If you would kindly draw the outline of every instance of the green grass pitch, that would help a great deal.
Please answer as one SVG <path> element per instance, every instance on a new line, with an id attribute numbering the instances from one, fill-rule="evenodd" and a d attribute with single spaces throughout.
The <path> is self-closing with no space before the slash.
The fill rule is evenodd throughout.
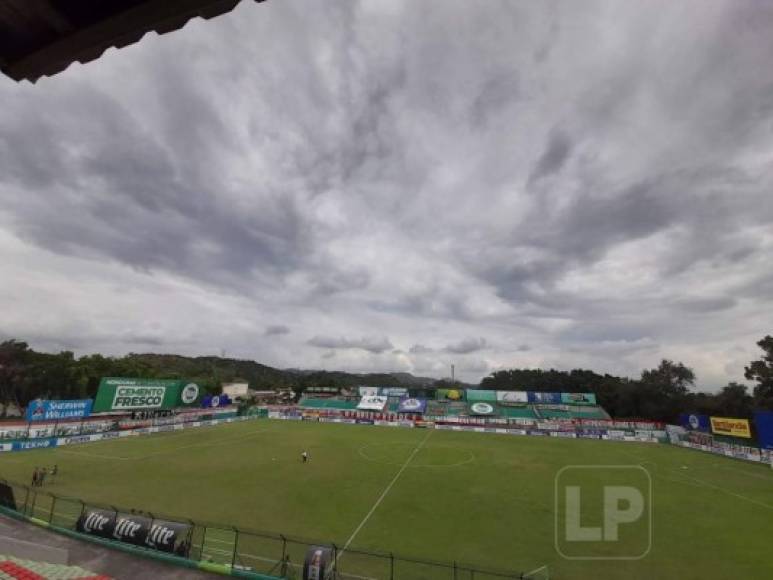
<path id="1" fill-rule="evenodd" d="M 60 475 L 45 487 L 51 492 L 106 504 L 315 539 L 427 559 L 464 561 L 490 567 L 527 571 L 547 564 L 553 579 L 768 579 L 773 577 L 773 469 L 670 446 L 317 423 L 259 420 L 234 424 L 0 456 L 0 477 L 27 484 L 34 466 L 59 464 Z M 651 477 L 653 526 L 649 554 L 638 560 L 566 560 L 555 550 L 555 476 L 566 465 L 642 465 Z M 277 555 L 276 541 L 240 538 L 239 549 L 243 563 L 266 570 Z M 234 532 L 215 530 L 205 540 L 205 554 L 216 559 L 229 551 Z M 647 534 L 640 530 L 608 545 L 608 556 L 637 553 Z M 341 561 L 364 576 L 381 578 L 384 572 L 354 554 L 344 554 Z M 601 518 L 601 497 L 590 494 L 582 505 L 583 522 Z M 602 469 L 572 475 L 589 484 L 603 482 L 611 471 Z M 397 579 L 438 577 L 433 571 L 398 571 Z M 302 465 L 299 455 L 304 448 L 310 452 L 311 462 Z M 300 545 L 291 555 L 294 562 L 303 560 Z M 44 513 L 49 507 L 43 503 L 36 508 Z"/>

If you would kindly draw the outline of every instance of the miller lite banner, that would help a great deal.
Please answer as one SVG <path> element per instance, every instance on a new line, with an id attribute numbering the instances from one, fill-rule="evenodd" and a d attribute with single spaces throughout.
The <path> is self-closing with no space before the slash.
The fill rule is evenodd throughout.
<path id="1" fill-rule="evenodd" d="M 137 546 L 180 555 L 186 555 L 189 547 L 187 540 L 190 525 L 180 523 L 157 520 L 133 514 L 125 514 L 99 509 L 87 509 L 76 522 L 76 530 L 81 533 L 130 544 Z"/>
<path id="2" fill-rule="evenodd" d="M 195 405 L 200 399 L 200 389 L 195 383 L 183 380 L 172 380 L 106 377 L 101 379 L 98 391 L 93 406 L 93 412 L 146 410 L 153 409 L 169 409 Z"/>

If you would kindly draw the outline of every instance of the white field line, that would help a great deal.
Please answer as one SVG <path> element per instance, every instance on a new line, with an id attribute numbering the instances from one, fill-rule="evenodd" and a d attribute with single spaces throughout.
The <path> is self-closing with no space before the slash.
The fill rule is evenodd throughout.
<path id="1" fill-rule="evenodd" d="M 343 547 L 337 555 L 337 559 L 341 558 L 354 539 L 367 522 L 402 474 L 418 452 L 424 445 L 427 440 L 434 430 L 429 430 L 427 434 L 414 449 L 397 473 L 368 512 L 349 538 Z"/>
<path id="2" fill-rule="evenodd" d="M 726 494 L 748 502 L 773 511 L 773 505 L 768 504 L 740 494 L 738 494 L 727 489 L 708 482 L 699 478 L 688 476 L 673 469 L 673 471 L 683 477 L 697 482 L 705 486 L 716 490 Z"/>

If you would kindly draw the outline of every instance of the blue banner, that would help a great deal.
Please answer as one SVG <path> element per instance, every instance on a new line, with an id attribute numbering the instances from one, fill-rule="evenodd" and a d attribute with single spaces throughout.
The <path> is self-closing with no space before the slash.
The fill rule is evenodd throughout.
<path id="1" fill-rule="evenodd" d="M 53 421 L 67 419 L 75 419 L 88 417 L 91 412 L 93 402 L 90 398 L 85 400 L 35 400 L 30 402 L 27 408 L 26 415 L 26 421 Z"/>
<path id="2" fill-rule="evenodd" d="M 425 399 L 405 397 L 400 400 L 398 410 L 399 413 L 425 413 L 427 405 L 427 400 Z"/>
<path id="3" fill-rule="evenodd" d="M 232 400 L 230 398 L 226 393 L 221 395 L 208 395 L 203 398 L 201 402 L 202 408 L 215 408 L 227 406 L 232 404 Z"/>
<path id="4" fill-rule="evenodd" d="M 711 432 L 709 415 L 681 413 L 680 416 L 680 425 L 689 431 Z"/>
<path id="5" fill-rule="evenodd" d="M 46 439 L 41 439 L 25 441 L 14 441 L 12 444 L 12 450 L 16 451 L 25 450 L 57 447 L 57 438 L 48 438 Z"/>
<path id="6" fill-rule="evenodd" d="M 556 404 L 561 404 L 562 402 L 561 393 L 557 392 L 533 392 L 529 391 L 527 394 L 528 402 L 533 403 Z"/>
<path id="7" fill-rule="evenodd" d="M 754 413 L 754 421 L 756 426 L 758 439 L 760 447 L 763 449 L 773 450 L 773 412 L 769 411 L 760 411 Z"/>

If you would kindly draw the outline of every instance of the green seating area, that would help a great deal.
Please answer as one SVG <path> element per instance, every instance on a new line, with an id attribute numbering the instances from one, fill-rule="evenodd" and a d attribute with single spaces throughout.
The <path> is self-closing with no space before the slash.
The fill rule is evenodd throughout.
<path id="1" fill-rule="evenodd" d="M 537 412 L 542 419 L 564 419 L 568 420 L 573 419 L 609 419 L 608 414 L 600 407 L 594 406 L 590 407 L 582 406 L 572 406 L 568 410 L 545 408 L 537 405 Z"/>
<path id="2" fill-rule="evenodd" d="M 493 416 L 508 418 L 520 418 L 554 420 L 589 419 L 609 419 L 608 414 L 600 406 L 584 405 L 573 405 L 566 408 L 558 408 L 553 405 L 530 404 L 521 406 L 512 406 L 493 403 L 497 412 Z M 337 410 L 344 411 L 357 410 L 358 400 L 338 398 L 325 398 L 303 397 L 299 404 L 300 408 L 312 410 Z M 446 417 L 465 416 L 470 414 L 467 403 L 461 402 L 428 400 L 425 415 L 433 417 Z M 392 413 L 398 413 L 400 398 L 390 396 L 383 412 Z"/>
<path id="3" fill-rule="evenodd" d="M 358 400 L 346 400 L 329 398 L 325 399 L 308 398 L 304 397 L 299 403 L 299 407 L 309 409 L 349 410 L 354 410 L 357 408 Z"/>
<path id="4" fill-rule="evenodd" d="M 575 418 L 575 414 L 570 411 L 566 411 L 557 409 L 550 409 L 538 408 L 537 412 L 541 418 L 546 419 L 570 419 Z"/>
<path id="5" fill-rule="evenodd" d="M 524 406 L 520 407 L 514 406 L 506 406 L 500 405 L 498 407 L 500 416 L 508 418 L 529 418 L 536 419 L 537 417 L 532 406 Z"/>

